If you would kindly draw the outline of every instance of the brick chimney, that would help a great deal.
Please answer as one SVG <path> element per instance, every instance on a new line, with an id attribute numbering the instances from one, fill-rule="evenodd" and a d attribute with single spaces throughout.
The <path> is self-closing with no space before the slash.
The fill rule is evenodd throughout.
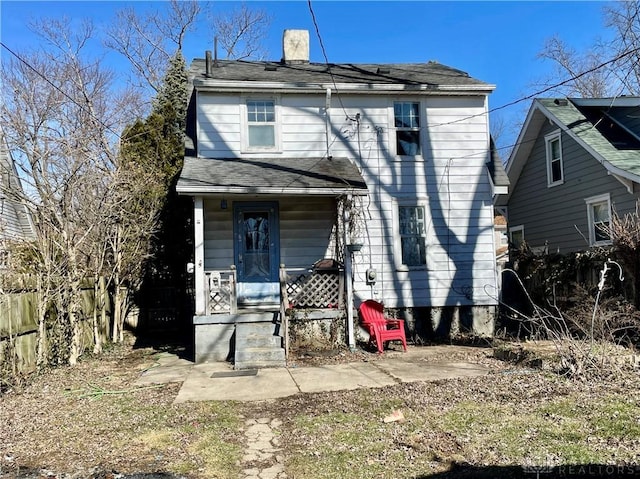
<path id="1" fill-rule="evenodd" d="M 283 53 L 282 62 L 286 64 L 309 63 L 309 34 L 308 30 L 296 30 L 290 29 L 283 32 Z"/>

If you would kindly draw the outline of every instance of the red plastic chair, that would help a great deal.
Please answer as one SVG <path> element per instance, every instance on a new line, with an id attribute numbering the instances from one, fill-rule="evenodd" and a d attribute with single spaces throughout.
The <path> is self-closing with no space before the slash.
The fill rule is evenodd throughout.
<path id="1" fill-rule="evenodd" d="M 362 325 L 368 330 L 371 342 L 375 341 L 379 353 L 383 353 L 385 342 L 397 340 L 401 341 L 405 352 L 407 351 L 405 330 L 404 325 L 404 320 L 398 319 L 389 319 L 384 316 L 384 306 L 380 303 L 374 300 L 366 300 L 360 305 L 359 309 Z"/>

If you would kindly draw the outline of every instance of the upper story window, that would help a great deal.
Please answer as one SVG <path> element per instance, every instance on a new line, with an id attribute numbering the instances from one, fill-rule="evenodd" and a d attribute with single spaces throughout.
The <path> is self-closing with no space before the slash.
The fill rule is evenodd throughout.
<path id="1" fill-rule="evenodd" d="M 409 267 L 417 267 L 426 265 L 426 237 L 425 208 L 421 205 L 398 205 L 399 224 L 400 246 L 401 246 L 402 264 Z"/>
<path id="2" fill-rule="evenodd" d="M 396 130 L 396 154 L 402 156 L 416 156 L 421 154 L 420 135 L 420 108 L 418 102 L 394 102 L 394 123 Z"/>
<path id="3" fill-rule="evenodd" d="M 560 132 L 558 131 L 545 137 L 547 170 L 547 179 L 548 186 L 555 186 L 564 183 L 561 139 Z"/>
<path id="4" fill-rule="evenodd" d="M 586 199 L 589 230 L 589 240 L 590 246 L 598 246 L 611 244 L 611 239 L 609 230 L 611 219 L 611 206 L 609 194 L 604 194 Z"/>
<path id="5" fill-rule="evenodd" d="M 249 149 L 274 149 L 276 146 L 276 123 L 275 102 L 272 100 L 248 100 L 246 104 L 247 118 L 247 145 Z"/>

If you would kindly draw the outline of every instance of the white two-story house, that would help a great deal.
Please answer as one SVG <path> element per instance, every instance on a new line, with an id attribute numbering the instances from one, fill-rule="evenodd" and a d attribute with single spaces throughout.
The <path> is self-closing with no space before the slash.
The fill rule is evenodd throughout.
<path id="1" fill-rule="evenodd" d="M 433 62 L 406 64 L 330 64 L 309 62 L 308 31 L 286 30 L 283 36 L 283 58 L 279 61 L 222 61 L 210 57 L 193 60 L 190 71 L 192 89 L 188 117 L 188 148 L 176 191 L 194 198 L 195 250 L 195 337 L 196 361 L 234 359 L 237 367 L 281 362 L 282 354 L 250 356 L 244 352 L 268 348 L 251 342 L 258 324 L 267 323 L 269 340 L 277 351 L 287 347 L 291 325 L 282 320 L 325 318 L 330 326 L 319 329 L 334 340 L 355 348 L 357 337 L 357 308 L 361 301 L 372 298 L 406 318 L 413 337 L 464 332 L 492 335 L 498 294 L 493 219 L 493 195 L 506 191 L 506 177 L 499 162 L 491 153 L 488 114 L 488 96 L 495 87 L 470 77 L 467 73 Z"/>

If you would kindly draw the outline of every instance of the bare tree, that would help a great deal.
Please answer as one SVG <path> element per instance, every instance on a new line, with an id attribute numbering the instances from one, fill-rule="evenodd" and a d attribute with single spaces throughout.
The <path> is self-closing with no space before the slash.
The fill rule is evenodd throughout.
<path id="1" fill-rule="evenodd" d="M 613 39 L 607 42 L 595 40 L 593 45 L 585 51 L 580 52 L 571 47 L 559 37 L 548 39 L 538 57 L 553 62 L 554 72 L 535 87 L 551 88 L 551 92 L 559 95 L 585 97 L 599 97 L 640 94 L 640 3 L 636 1 L 619 1 L 612 5 L 604 7 L 603 16 L 605 26 L 613 31 Z"/>
<path id="2" fill-rule="evenodd" d="M 244 3 L 240 7 L 226 14 L 217 15 L 212 18 L 212 24 L 219 44 L 225 52 L 227 59 L 261 59 L 265 57 L 267 52 L 264 48 L 263 43 L 266 37 L 271 19 L 264 10 L 250 10 Z"/>
<path id="3" fill-rule="evenodd" d="M 126 57 L 133 69 L 137 79 L 136 86 L 144 88 L 151 88 L 154 93 L 159 91 L 163 77 L 169 62 L 177 50 L 181 50 L 187 33 L 195 29 L 196 22 L 201 12 L 201 3 L 195 0 L 180 1 L 176 0 L 170 0 L 168 12 L 154 11 L 141 15 L 132 7 L 119 10 L 116 15 L 116 21 L 106 32 L 107 36 L 105 45 Z"/>
<path id="4" fill-rule="evenodd" d="M 636 1 L 619 1 L 613 5 L 605 7 L 605 25 L 614 31 L 615 35 L 610 47 L 613 56 L 620 58 L 611 66 L 611 71 L 625 94 L 640 95 L 640 3 Z"/>
<path id="5" fill-rule="evenodd" d="M 597 68 L 601 64 L 605 63 L 606 51 L 602 46 L 597 45 L 587 52 L 580 53 L 566 44 L 563 40 L 556 36 L 547 41 L 542 51 L 538 56 L 554 63 L 554 72 L 552 77 L 542 84 L 545 86 L 554 85 L 558 83 L 564 83 L 551 90 L 556 94 L 567 96 L 588 97 L 605 97 L 613 92 L 612 71 L 606 68 Z M 572 80 L 564 84 L 566 79 Z"/>
<path id="6" fill-rule="evenodd" d="M 113 180 L 119 144 L 118 132 L 129 119 L 121 117 L 128 109 L 129 94 L 116 92 L 113 87 L 113 74 L 101 67 L 99 62 L 87 59 L 84 54 L 87 44 L 94 35 L 93 25 L 87 22 L 73 28 L 68 20 L 47 20 L 32 26 L 46 40 L 46 47 L 31 54 L 18 55 L 3 63 L 3 100 L 0 115 L 3 129 L 16 154 L 16 159 L 25 179 L 25 194 L 22 200 L 34 212 L 38 238 L 33 244 L 32 256 L 35 271 L 42 281 L 39 322 L 44 336 L 47 309 L 51 302 L 55 303 L 57 331 L 62 341 L 56 362 L 64 361 L 74 365 L 85 348 L 82 330 L 86 314 L 83 310 L 82 281 L 91 275 L 91 256 L 95 251 L 96 229 L 108 227 L 108 189 Z"/>
<path id="7" fill-rule="evenodd" d="M 194 31 L 205 12 L 206 4 L 193 0 L 171 0 L 167 10 L 155 10 L 145 14 L 141 14 L 131 7 L 119 10 L 116 15 L 116 21 L 106 32 L 105 46 L 123 55 L 130 63 L 134 71 L 135 86 L 152 92 L 150 96 L 160 91 L 163 78 L 170 61 L 178 50 L 182 50 L 187 34 Z M 241 59 L 250 58 L 261 58 L 266 54 L 262 46 L 271 20 L 265 11 L 250 9 L 244 5 L 227 14 L 220 14 L 214 17 L 209 15 L 209 21 L 221 46 L 226 53 L 227 58 Z"/>

